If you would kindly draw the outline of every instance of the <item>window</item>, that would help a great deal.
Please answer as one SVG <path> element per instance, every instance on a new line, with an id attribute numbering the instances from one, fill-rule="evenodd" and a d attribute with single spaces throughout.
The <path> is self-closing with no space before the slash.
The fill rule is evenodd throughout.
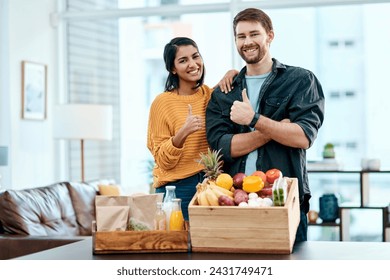
<path id="1" fill-rule="evenodd" d="M 119 80 L 119 33 L 117 20 L 101 20 L 97 21 L 79 21 L 69 22 L 67 28 L 67 55 L 68 67 L 67 71 L 68 83 L 68 102 L 72 103 L 113 105 L 113 139 L 109 141 L 85 141 L 84 157 L 85 161 L 85 180 L 92 180 L 104 178 L 114 179 L 120 183 L 120 139 L 121 131 L 120 127 Z M 70 179 L 78 181 L 81 177 L 80 158 L 80 143 L 76 141 L 70 141 L 68 154 Z M 95 5 L 85 1 L 75 0 L 68 0 L 68 11 L 74 11 L 87 8 Z M 101 8 L 113 8 L 112 1 L 100 1 Z"/>

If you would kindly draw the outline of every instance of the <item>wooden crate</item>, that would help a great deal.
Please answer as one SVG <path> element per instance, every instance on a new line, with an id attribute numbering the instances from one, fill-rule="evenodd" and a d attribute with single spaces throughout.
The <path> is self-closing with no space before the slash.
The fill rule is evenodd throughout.
<path id="1" fill-rule="evenodd" d="M 189 205 L 189 212 L 190 232 L 192 251 L 197 252 L 224 252 L 247 253 L 290 254 L 294 245 L 296 232 L 300 221 L 300 215 L 298 183 L 296 178 L 289 178 L 290 189 L 284 207 L 264 207 L 260 208 L 252 207 L 224 206 L 198 206 L 195 195 Z"/>
<path id="2" fill-rule="evenodd" d="M 132 253 L 155 253 L 184 252 L 188 252 L 190 247 L 189 242 L 189 237 L 188 226 L 186 226 L 186 230 L 180 231 L 122 231 L 98 232 L 95 225 L 92 226 L 94 230 L 92 234 L 93 238 L 93 254 L 109 254 Z"/>

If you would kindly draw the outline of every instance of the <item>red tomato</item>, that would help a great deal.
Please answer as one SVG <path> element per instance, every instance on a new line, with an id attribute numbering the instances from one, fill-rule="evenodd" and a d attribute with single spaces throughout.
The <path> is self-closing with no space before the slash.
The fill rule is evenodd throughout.
<path id="1" fill-rule="evenodd" d="M 267 182 L 271 184 L 273 184 L 275 180 L 279 178 L 281 175 L 282 177 L 282 173 L 279 169 L 273 168 L 274 169 L 270 169 L 264 174 L 266 174 Z"/>
<path id="2" fill-rule="evenodd" d="M 255 176 L 259 176 L 262 180 L 264 182 L 266 182 L 267 178 L 266 180 L 266 174 L 262 171 L 256 171 L 251 174 L 251 175 Z"/>

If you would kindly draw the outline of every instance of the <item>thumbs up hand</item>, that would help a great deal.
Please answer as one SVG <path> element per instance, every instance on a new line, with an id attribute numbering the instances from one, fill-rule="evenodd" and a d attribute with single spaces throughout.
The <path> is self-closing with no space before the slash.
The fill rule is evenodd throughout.
<path id="1" fill-rule="evenodd" d="M 250 104 L 249 97 L 248 99 L 247 93 L 245 87 L 242 91 L 242 94 L 243 102 Z"/>
<path id="2" fill-rule="evenodd" d="M 186 133 L 188 135 L 193 133 L 199 130 L 204 128 L 204 120 L 201 116 L 192 114 L 192 108 L 191 104 L 188 104 L 188 114 L 185 122 L 182 128 Z"/>
<path id="3" fill-rule="evenodd" d="M 197 115 L 193 115 L 192 108 L 192 107 L 189 103 L 188 106 L 188 114 L 184 122 L 183 126 L 179 129 L 174 137 L 173 136 L 172 142 L 174 146 L 179 148 L 183 147 L 184 144 L 187 138 L 187 137 L 196 132 L 202 130 L 205 126 L 205 122 L 204 117 Z"/>
<path id="4" fill-rule="evenodd" d="M 247 94 L 246 89 L 242 89 L 242 95 L 243 101 L 234 101 L 232 106 L 231 109 L 230 115 L 230 119 L 234 122 L 241 125 L 249 125 L 253 118 L 255 114 L 248 97 Z"/>

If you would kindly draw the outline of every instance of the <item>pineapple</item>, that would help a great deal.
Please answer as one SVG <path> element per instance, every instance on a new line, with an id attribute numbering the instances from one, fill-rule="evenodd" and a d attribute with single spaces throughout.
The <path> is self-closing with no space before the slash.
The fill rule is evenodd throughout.
<path id="1" fill-rule="evenodd" d="M 221 150 L 216 151 L 214 150 L 210 150 L 210 148 L 208 148 L 207 154 L 203 153 L 200 153 L 200 160 L 197 162 L 204 165 L 205 178 L 211 181 L 215 181 L 219 175 L 223 172 L 221 168 L 222 168 L 223 162 L 221 159 L 222 155 L 220 153 Z"/>
<path id="2" fill-rule="evenodd" d="M 197 161 L 204 166 L 205 178 L 202 183 L 198 183 L 197 188 L 196 186 L 197 192 L 196 190 L 197 205 L 206 206 L 216 206 L 220 205 L 219 199 L 222 195 L 227 196 L 230 198 L 233 198 L 233 192 L 230 191 L 230 188 L 233 184 L 233 180 L 230 175 L 222 171 L 223 162 L 221 159 L 222 155 L 220 153 L 221 150 L 216 151 L 209 148 L 207 153 L 200 153 L 200 160 Z"/>

